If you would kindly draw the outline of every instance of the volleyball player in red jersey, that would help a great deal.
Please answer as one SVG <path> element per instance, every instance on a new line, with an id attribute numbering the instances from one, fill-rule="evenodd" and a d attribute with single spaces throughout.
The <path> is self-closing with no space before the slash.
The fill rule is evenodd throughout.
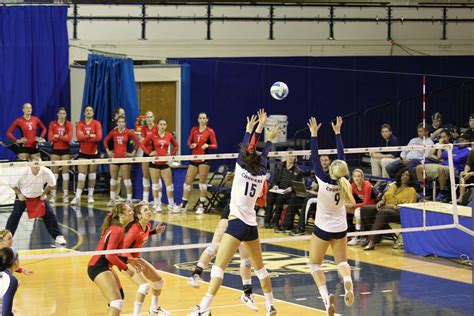
<path id="1" fill-rule="evenodd" d="M 150 135 L 158 133 L 158 127 L 156 123 L 155 125 L 154 119 L 154 115 L 152 111 L 147 111 L 145 115 L 147 117 L 145 118 L 146 122 L 142 127 L 141 132 L 141 141 L 143 141 Z M 150 179 L 149 162 L 142 162 L 142 170 L 143 176 L 142 180 L 143 186 L 143 197 L 142 201 L 148 203 L 149 199 L 150 183 Z M 152 141 L 144 145 L 150 152 L 153 151 L 153 146 Z M 161 181 L 160 181 L 159 195 L 158 199 L 161 200 Z M 143 152 L 143 157 L 148 157 L 149 155 Z"/>
<path id="2" fill-rule="evenodd" d="M 43 123 L 36 117 L 32 115 L 32 105 L 29 103 L 25 103 L 22 108 L 23 116 L 15 120 L 7 130 L 7 137 L 18 144 L 20 148 L 19 147 L 18 160 L 27 160 L 32 157 L 36 158 L 40 158 L 40 155 L 38 147 L 38 141 L 41 141 L 45 137 L 47 130 Z M 16 128 L 20 128 L 21 138 L 17 138 L 13 133 Z M 42 129 L 39 137 L 37 135 L 37 128 Z"/>
<path id="3" fill-rule="evenodd" d="M 154 210 L 161 213 L 161 202 L 158 198 L 158 194 L 160 185 L 160 178 L 163 177 L 163 180 L 166 186 L 166 190 L 168 199 L 168 211 L 180 210 L 179 209 L 174 202 L 173 194 L 174 188 L 172 178 L 172 172 L 167 161 L 161 161 L 159 162 L 150 162 L 149 166 L 152 182 L 152 189 L 154 200 Z M 167 124 L 166 120 L 160 119 L 158 123 L 158 133 L 147 136 L 142 142 L 142 147 L 145 153 L 151 156 L 168 156 L 168 150 L 171 144 L 173 147 L 170 152 L 170 155 L 175 155 L 179 148 L 179 146 L 176 140 L 171 133 L 166 132 Z M 144 146 L 148 143 L 153 142 L 154 150 L 151 151 Z"/>
<path id="4" fill-rule="evenodd" d="M 111 267 L 116 266 L 131 278 L 144 268 L 139 258 L 128 257 L 115 254 L 108 254 L 106 255 L 96 255 L 91 258 L 88 264 L 88 276 L 99 288 L 107 301 L 109 306 L 108 315 L 111 316 L 120 315 L 123 304 L 123 299 L 124 295 L 120 281 L 117 275 Z M 123 249 L 124 237 L 124 227 L 133 220 L 133 212 L 129 206 L 124 203 L 119 203 L 113 206 L 111 211 L 105 218 L 101 228 L 102 236 L 96 249 L 97 251 L 108 250 Z"/>
<path id="5" fill-rule="evenodd" d="M 58 119 L 54 121 L 50 122 L 48 130 L 48 141 L 53 143 L 50 157 L 52 161 L 63 160 L 71 160 L 70 149 L 70 144 L 73 134 L 73 126 L 71 122 L 66 120 L 67 113 L 64 107 L 59 107 L 57 113 Z M 63 203 L 68 203 L 69 173 L 69 166 L 61 166 L 63 194 Z M 56 199 L 57 183 L 56 186 L 51 189 L 50 203 L 55 203 Z M 56 184 L 59 177 L 59 166 L 51 166 L 51 169 L 56 179 Z"/>
<path id="6" fill-rule="evenodd" d="M 183 185 L 183 201 L 180 207 L 182 211 L 186 211 L 188 200 L 195 177 L 199 173 L 200 202 L 197 211 L 196 209 L 196 214 L 202 214 L 204 211 L 204 204 L 207 194 L 207 179 L 209 171 L 209 165 L 207 161 L 203 160 L 192 160 L 189 165 L 187 171 L 185 182 Z M 187 144 L 192 151 L 192 155 L 199 155 L 206 154 L 208 150 L 217 150 L 217 142 L 214 130 L 208 127 L 208 117 L 206 113 L 203 112 L 198 114 L 198 121 L 199 125 L 192 128 L 188 139 Z"/>
<path id="7" fill-rule="evenodd" d="M 133 131 L 126 128 L 125 116 L 119 116 L 117 119 L 117 127 L 110 131 L 103 141 L 106 150 L 109 157 L 114 158 L 120 158 L 133 157 L 140 145 L 140 141 Z M 110 173 L 111 177 L 110 182 L 110 200 L 107 205 L 112 207 L 115 202 L 117 181 L 120 172 L 122 175 L 127 194 L 126 204 L 130 205 L 132 202 L 132 184 L 130 175 L 131 171 L 131 163 L 112 163 L 110 166 Z M 130 139 L 134 142 L 134 150 L 130 153 L 127 152 L 127 146 Z M 113 151 L 109 149 L 109 140 L 113 140 L 114 146 Z"/>
<path id="8" fill-rule="evenodd" d="M 102 138 L 102 126 L 100 122 L 94 119 L 94 109 L 90 106 L 86 106 L 84 110 L 84 120 L 78 121 L 76 128 L 76 135 L 77 139 L 80 143 L 80 147 L 78 159 L 96 159 L 98 156 L 98 144 Z M 88 176 L 88 203 L 93 205 L 94 201 L 93 195 L 96 179 L 97 164 L 92 164 L 90 165 L 78 165 L 78 179 L 76 193 L 74 199 L 70 202 L 73 205 L 80 203 L 81 195 L 85 185 L 86 175 Z"/>
<path id="9" fill-rule="evenodd" d="M 138 285 L 134 306 L 134 311 L 133 315 L 141 316 L 141 310 L 145 297 L 150 289 L 152 290 L 152 300 L 150 308 L 150 315 L 159 316 L 168 316 L 172 314 L 161 308 L 159 304 L 159 297 L 161 293 L 164 281 L 152 264 L 140 257 L 140 253 L 135 252 L 126 255 L 133 258 L 140 258 L 144 268 L 132 278 L 133 282 Z M 152 229 L 150 221 L 152 220 L 152 213 L 147 204 L 142 203 L 135 206 L 134 211 L 134 220 L 127 226 L 125 230 L 127 234 L 124 243 L 124 248 L 142 248 L 144 244 L 148 241 L 149 236 L 163 233 L 167 227 L 163 225 L 159 225 Z"/>

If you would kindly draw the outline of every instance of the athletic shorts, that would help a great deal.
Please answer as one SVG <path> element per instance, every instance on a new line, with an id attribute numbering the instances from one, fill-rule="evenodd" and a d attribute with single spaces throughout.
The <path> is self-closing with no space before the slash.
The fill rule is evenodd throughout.
<path id="1" fill-rule="evenodd" d="M 227 204 L 223 210 L 221 214 L 221 218 L 219 219 L 227 219 L 229 218 L 230 210 L 230 206 Z"/>
<path id="2" fill-rule="evenodd" d="M 149 168 L 157 169 L 162 170 L 170 168 L 168 164 L 155 164 L 151 162 L 149 164 Z"/>
<path id="3" fill-rule="evenodd" d="M 52 149 L 51 151 L 51 155 L 63 156 L 64 155 L 70 155 L 70 149 Z"/>
<path id="4" fill-rule="evenodd" d="M 98 157 L 98 155 L 97 154 L 91 155 L 80 152 L 79 151 L 78 159 L 97 159 Z"/>
<path id="5" fill-rule="evenodd" d="M 20 145 L 18 151 L 18 153 L 24 153 L 32 155 L 40 153 L 38 148 L 28 147 L 24 147 Z"/>
<path id="6" fill-rule="evenodd" d="M 101 273 L 107 271 L 111 270 L 110 269 L 108 265 L 96 264 L 97 265 L 89 266 L 88 267 L 88 275 L 91 280 L 94 281 L 97 276 Z"/>
<path id="7" fill-rule="evenodd" d="M 326 241 L 330 241 L 331 240 L 344 238 L 347 234 L 347 230 L 340 232 L 333 233 L 331 232 L 327 232 L 321 229 L 315 225 L 313 230 L 313 234 L 319 238 Z"/>
<path id="8" fill-rule="evenodd" d="M 237 218 L 228 221 L 228 226 L 225 232 L 226 233 L 234 237 L 242 242 L 243 241 L 252 241 L 258 239 L 258 226 L 252 226 L 248 225 L 241 220 Z"/>
<path id="9" fill-rule="evenodd" d="M 444 165 L 436 164 L 425 164 L 425 168 L 426 178 L 429 180 L 434 180 L 438 178 L 440 169 L 444 169 L 445 171 L 449 172 L 449 167 Z"/>
<path id="10" fill-rule="evenodd" d="M 199 167 L 201 165 L 209 165 L 209 162 L 207 161 L 196 162 L 194 161 L 190 161 L 190 164 L 188 164 L 196 167 Z"/>
<path id="11" fill-rule="evenodd" d="M 111 163 L 111 165 L 114 165 L 119 167 L 123 165 L 130 165 L 130 163 Z"/>

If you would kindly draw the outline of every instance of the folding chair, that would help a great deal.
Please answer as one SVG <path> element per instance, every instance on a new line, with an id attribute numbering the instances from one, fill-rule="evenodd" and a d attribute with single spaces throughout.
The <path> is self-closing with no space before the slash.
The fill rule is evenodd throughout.
<path id="1" fill-rule="evenodd" d="M 226 178 L 229 168 L 227 165 L 220 165 L 214 172 L 208 182 L 207 187 L 207 203 L 204 203 L 204 212 L 208 212 L 210 209 L 215 208 L 218 204 L 223 202 L 227 199 L 231 192 L 231 188 L 224 186 Z M 196 209 L 200 202 L 199 198 L 194 205 L 193 210 L 197 210 Z M 194 183 L 193 187 L 199 189 L 198 185 Z"/>

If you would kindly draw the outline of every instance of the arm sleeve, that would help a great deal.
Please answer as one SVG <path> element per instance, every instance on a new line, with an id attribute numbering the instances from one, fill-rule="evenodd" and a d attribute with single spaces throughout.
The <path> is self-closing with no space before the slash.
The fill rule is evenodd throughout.
<path id="1" fill-rule="evenodd" d="M 16 119 L 10 126 L 8 129 L 6 134 L 9 139 L 15 142 L 17 141 L 17 139 L 15 135 L 13 134 L 14 130 L 18 127 L 18 119 Z"/>
<path id="2" fill-rule="evenodd" d="M 73 134 L 72 131 L 73 127 L 71 122 L 69 121 L 67 121 L 66 124 L 67 134 L 59 137 L 59 141 L 60 140 L 64 142 L 68 142 L 67 143 L 71 142 Z"/>
<path id="3" fill-rule="evenodd" d="M 82 127 L 83 123 L 81 121 L 77 123 L 76 128 L 76 136 L 78 141 L 85 141 L 89 140 L 89 136 L 82 133 Z"/>
<path id="4" fill-rule="evenodd" d="M 170 138 L 170 142 L 173 146 L 173 148 L 170 153 L 171 155 L 175 155 L 177 152 L 179 148 L 179 145 L 174 137 L 170 134 L 171 135 Z"/>
<path id="5" fill-rule="evenodd" d="M 216 150 L 218 148 L 216 136 L 214 130 L 210 130 L 210 142 L 208 148 L 210 150 Z"/>
<path id="6" fill-rule="evenodd" d="M 18 282 L 16 278 L 12 276 L 10 276 L 10 283 L 8 288 L 2 299 L 2 315 L 7 316 L 13 316 L 13 300 L 17 290 L 18 286 Z"/>
<path id="7" fill-rule="evenodd" d="M 337 134 L 339 135 L 336 135 L 336 140 L 337 152 L 337 156 L 339 160 L 345 160 L 344 148 L 341 134 Z"/>
<path id="8" fill-rule="evenodd" d="M 47 184 L 52 187 L 56 186 L 57 182 L 55 177 L 53 173 L 50 168 L 45 167 L 41 167 L 45 169 L 42 170 L 45 170 L 48 176 L 47 179 Z"/>
<path id="9" fill-rule="evenodd" d="M 138 234 L 138 231 L 137 231 L 132 227 L 127 233 L 124 240 L 123 247 L 125 249 L 126 249 L 130 248 L 133 243 L 136 239 Z"/>
<path id="10" fill-rule="evenodd" d="M 108 133 L 106 137 L 105 137 L 103 141 L 104 147 L 105 149 L 109 149 L 109 141 L 112 137 L 112 135 L 113 131 L 112 131 Z M 91 140 L 92 142 L 92 139 Z"/>
<path id="11" fill-rule="evenodd" d="M 57 141 L 54 137 L 54 133 L 53 129 L 54 121 L 50 122 L 48 129 L 48 140 L 49 142 L 53 142 L 53 144 L 56 140 Z"/>
<path id="12" fill-rule="evenodd" d="M 321 165 L 318 152 L 319 150 L 317 137 L 311 137 L 311 159 L 313 166 L 314 172 L 317 177 L 323 180 L 326 176 L 324 171 Z"/>
<path id="13" fill-rule="evenodd" d="M 113 230 L 111 234 L 110 233 L 110 238 L 107 246 L 107 250 L 110 250 L 119 249 L 120 242 L 123 237 L 123 231 L 119 232 L 118 230 Z M 119 255 L 115 254 L 109 254 L 105 255 L 106 259 L 112 264 L 117 266 L 118 268 L 122 270 L 126 270 L 127 266 L 119 257 Z"/>
<path id="14" fill-rule="evenodd" d="M 148 135 L 147 137 L 140 142 L 140 145 L 144 153 L 147 153 L 145 154 L 149 155 L 151 151 L 146 148 L 146 144 L 147 144 L 152 141 L 152 135 Z"/>
<path id="15" fill-rule="evenodd" d="M 47 130 L 45 126 L 41 121 L 41 120 L 37 118 L 37 123 L 38 125 L 41 129 L 40 137 L 44 138 L 47 132 Z"/>
<path id="16" fill-rule="evenodd" d="M 365 183 L 364 181 L 364 186 L 362 191 L 363 195 L 363 202 L 359 203 L 356 204 L 355 207 L 358 208 L 365 205 L 369 205 L 370 200 L 371 200 L 372 187 L 373 186 L 368 183 Z"/>
<path id="17" fill-rule="evenodd" d="M 189 147 L 191 146 L 194 132 L 194 128 L 192 128 L 189 134 L 187 141 L 187 146 Z"/>
<path id="18" fill-rule="evenodd" d="M 400 157 L 403 159 L 405 159 L 408 153 L 409 152 L 405 150 L 400 153 Z M 407 145 L 407 146 L 411 146 L 413 144 L 413 140 L 414 139 L 410 140 L 408 144 Z"/>
<path id="19" fill-rule="evenodd" d="M 102 138 L 102 127 L 100 123 L 101 122 L 95 121 L 95 125 L 96 125 L 97 132 L 95 137 L 91 138 L 90 139 L 91 142 L 100 142 L 100 141 Z"/>

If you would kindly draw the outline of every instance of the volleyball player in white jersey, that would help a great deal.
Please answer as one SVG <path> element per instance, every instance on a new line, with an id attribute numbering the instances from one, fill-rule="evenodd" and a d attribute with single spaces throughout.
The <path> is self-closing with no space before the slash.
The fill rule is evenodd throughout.
<path id="1" fill-rule="evenodd" d="M 336 136 L 337 152 L 338 159 L 333 161 L 329 167 L 329 173 L 324 172 L 319 159 L 317 134 L 320 127 L 315 118 L 311 117 L 308 124 L 311 134 L 311 158 L 319 189 L 315 224 L 310 244 L 310 270 L 325 305 L 328 315 L 334 315 L 335 311 L 334 300 L 334 295 L 329 295 L 326 285 L 326 279 L 321 267 L 327 248 L 331 245 L 339 274 L 343 278 L 345 293 L 344 298 L 346 306 L 352 306 L 354 298 L 350 267 L 347 261 L 347 226 L 345 204 L 355 204 L 351 186 L 347 178 L 349 171 L 345 161 L 343 145 L 341 135 L 342 117 L 336 117 L 336 124 L 331 123 Z"/>
<path id="2" fill-rule="evenodd" d="M 276 315 L 276 310 L 273 304 L 273 296 L 271 283 L 269 275 L 263 264 L 262 253 L 256 220 L 255 203 L 262 189 L 266 176 L 266 164 L 268 153 L 271 147 L 271 143 L 281 131 L 277 126 L 271 131 L 262 154 L 247 149 L 254 127 L 258 123 L 255 133 L 257 138 L 262 132 L 268 115 L 263 110 L 259 110 L 258 117 L 254 115 L 247 119 L 246 131 L 237 160 L 231 193 L 230 212 L 228 226 L 219 246 L 215 262 L 211 270 L 211 280 L 207 292 L 195 309 L 189 316 L 206 316 L 211 315 L 210 305 L 222 283 L 224 275 L 224 270 L 242 242 L 249 253 L 253 267 L 262 287 L 266 303 L 266 315 Z"/>

